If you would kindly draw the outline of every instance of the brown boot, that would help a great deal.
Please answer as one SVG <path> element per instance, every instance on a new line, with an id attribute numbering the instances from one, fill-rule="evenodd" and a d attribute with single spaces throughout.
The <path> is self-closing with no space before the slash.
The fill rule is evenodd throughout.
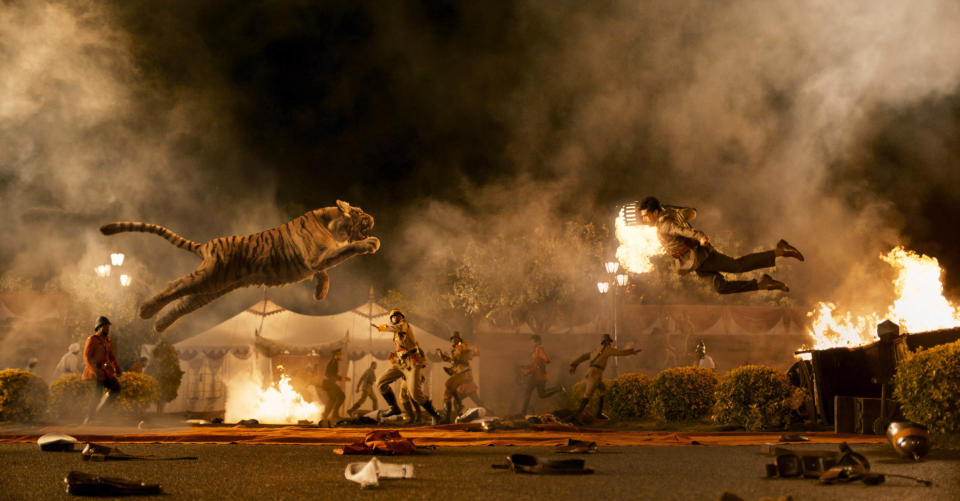
<path id="1" fill-rule="evenodd" d="M 775 255 L 781 257 L 791 257 L 796 259 L 802 262 L 804 258 L 801 252 L 796 248 L 791 245 L 787 242 L 782 239 L 777 243 L 775 250 Z"/>
<path id="2" fill-rule="evenodd" d="M 761 290 L 781 290 L 785 292 L 789 292 L 789 289 L 785 283 L 776 280 L 767 274 L 763 274 L 758 283 L 758 288 Z"/>

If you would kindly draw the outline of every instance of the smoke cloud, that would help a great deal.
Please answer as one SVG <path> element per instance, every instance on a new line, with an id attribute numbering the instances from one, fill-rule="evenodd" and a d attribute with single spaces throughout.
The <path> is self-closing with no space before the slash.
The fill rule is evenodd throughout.
<path id="1" fill-rule="evenodd" d="M 616 204 L 656 194 L 663 202 L 699 208 L 697 223 L 729 255 L 764 249 L 783 237 L 805 251 L 807 262 L 779 265 L 775 276 L 791 285 L 790 301 L 800 306 L 824 299 L 870 307 L 889 304 L 888 269 L 877 257 L 899 242 L 938 256 L 949 270 L 960 265 L 958 242 L 938 225 L 960 212 L 960 197 L 948 188 L 958 180 L 957 109 L 960 6 L 942 0 L 913 5 L 890 1 L 856 4 L 816 1 L 511 2 L 478 4 L 457 1 L 308 3 L 290 0 L 236 6 L 223 3 L 162 2 L 133 5 L 92 2 L 6 2 L 0 13 L 0 203 L 4 238 L 0 246 L 0 270 L 5 278 L 26 277 L 38 288 L 59 280 L 72 297 L 102 312 L 111 306 L 100 289 L 79 280 L 118 249 L 155 277 L 151 292 L 193 268 L 195 259 L 148 235 L 101 237 L 95 229 L 108 220 L 133 219 L 163 224 L 193 240 L 262 230 L 341 197 L 375 215 L 381 252 L 333 274 L 331 296 L 362 300 L 371 281 L 380 291 L 426 281 L 421 297 L 439 294 L 444 260 L 467 244 L 482 245 L 491 227 L 506 235 L 528 228 L 559 228 L 566 220 L 611 224 Z M 258 290 L 239 291 L 177 323 L 174 334 L 186 335 L 261 297 Z M 293 306 L 316 308 L 305 285 L 270 292 Z M 16 352 L 8 334 L 0 348 L 4 354 Z M 565 266 L 582 266 L 578 256 L 568 256 Z M 761 296 L 716 301 L 767 301 Z"/>

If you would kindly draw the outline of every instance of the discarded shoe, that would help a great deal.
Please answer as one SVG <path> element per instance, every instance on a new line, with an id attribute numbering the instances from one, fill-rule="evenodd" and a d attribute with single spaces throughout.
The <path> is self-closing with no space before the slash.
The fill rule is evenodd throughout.
<path id="1" fill-rule="evenodd" d="M 66 492 L 73 495 L 88 496 L 113 496 L 136 495 L 150 495 L 161 494 L 162 490 L 159 484 L 150 484 L 137 480 L 130 480 L 114 477 L 104 477 L 71 470 L 64 479 L 65 488 Z"/>
<path id="2" fill-rule="evenodd" d="M 160 457 L 152 455 L 136 455 L 123 453 L 119 449 L 92 443 L 86 443 L 81 453 L 82 460 L 87 461 L 130 460 L 196 460 L 199 458 L 195 456 L 165 457 Z"/>
<path id="3" fill-rule="evenodd" d="M 77 439 L 69 435 L 52 433 L 50 434 L 46 434 L 38 438 L 38 445 L 42 451 L 69 452 L 74 452 Z"/>
<path id="4" fill-rule="evenodd" d="M 413 464 L 403 464 L 383 463 L 375 457 L 365 463 L 361 462 L 348 464 L 344 473 L 345 478 L 352 481 L 360 484 L 362 488 L 374 487 L 379 485 L 379 478 L 394 478 L 398 479 L 409 478 L 413 478 L 414 474 L 414 468 Z"/>
<path id="5" fill-rule="evenodd" d="M 553 460 L 543 461 L 534 456 L 523 454 L 514 454 L 507 457 L 507 464 L 495 464 L 491 466 L 496 469 L 510 469 L 517 473 L 540 474 L 591 474 L 595 471 L 585 467 L 585 461 L 581 459 Z"/>
<path id="6" fill-rule="evenodd" d="M 591 453 L 596 452 L 598 448 L 596 442 L 589 442 L 572 439 L 568 439 L 567 445 L 559 445 L 554 448 L 554 452 L 561 453 L 569 453 L 574 454 Z"/>

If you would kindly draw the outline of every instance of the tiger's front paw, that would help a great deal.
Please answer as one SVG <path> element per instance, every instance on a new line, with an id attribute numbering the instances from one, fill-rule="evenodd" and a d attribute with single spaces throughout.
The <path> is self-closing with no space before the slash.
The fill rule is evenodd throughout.
<path id="1" fill-rule="evenodd" d="M 361 254 L 370 254 L 374 253 L 378 251 L 380 247 L 380 240 L 376 237 L 368 237 L 359 243 L 360 247 Z"/>

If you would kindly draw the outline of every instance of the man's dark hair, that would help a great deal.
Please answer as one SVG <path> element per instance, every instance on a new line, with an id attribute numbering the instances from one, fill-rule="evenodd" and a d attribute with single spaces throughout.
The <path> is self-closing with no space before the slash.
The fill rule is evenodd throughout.
<path id="1" fill-rule="evenodd" d="M 661 211 L 662 207 L 658 199 L 652 196 L 648 196 L 641 202 L 640 206 L 640 210 L 649 212 L 656 211 Z"/>

